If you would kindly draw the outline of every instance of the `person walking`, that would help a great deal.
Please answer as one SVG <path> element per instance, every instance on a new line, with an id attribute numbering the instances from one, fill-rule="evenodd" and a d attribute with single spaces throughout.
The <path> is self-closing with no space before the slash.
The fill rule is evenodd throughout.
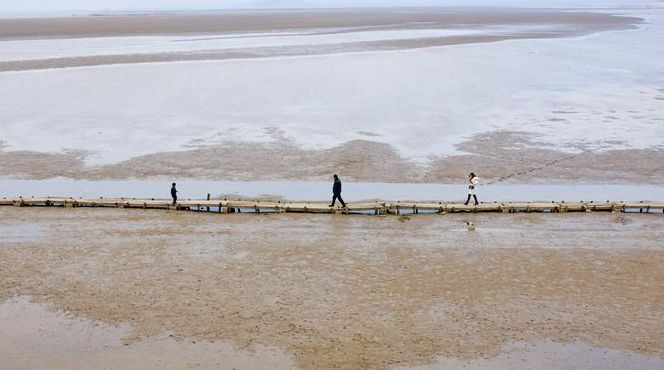
<path id="1" fill-rule="evenodd" d="M 478 200 L 476 194 L 476 189 L 475 189 L 478 184 L 479 179 L 475 174 L 471 172 L 469 175 L 468 196 L 466 202 L 465 201 L 464 205 L 468 205 L 472 195 L 473 199 L 474 197 L 475 205 L 479 205 Z"/>
<path id="2" fill-rule="evenodd" d="M 175 205 L 177 201 L 177 194 L 178 190 L 176 189 L 176 185 L 175 181 L 172 185 L 171 190 L 170 190 L 173 201 L 173 205 Z"/>
<path id="3" fill-rule="evenodd" d="M 341 197 L 342 185 L 340 180 L 337 174 L 332 175 L 334 179 L 333 190 L 333 194 L 332 203 L 328 206 L 333 207 L 334 207 L 337 198 L 339 200 L 343 208 L 347 206 Z"/>

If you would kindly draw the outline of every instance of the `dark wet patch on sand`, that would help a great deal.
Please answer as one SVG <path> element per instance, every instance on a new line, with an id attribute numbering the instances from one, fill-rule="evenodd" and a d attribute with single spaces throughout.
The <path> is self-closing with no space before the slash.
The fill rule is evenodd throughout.
<path id="1" fill-rule="evenodd" d="M 580 113 L 580 112 L 572 110 L 553 110 L 555 111 L 551 111 L 551 113 L 558 114 L 576 114 Z"/>
<path id="2" fill-rule="evenodd" d="M 376 137 L 381 136 L 381 135 L 372 131 L 356 131 L 357 134 L 364 136 L 372 137 Z"/>
<path id="3" fill-rule="evenodd" d="M 135 54 L 109 55 L 70 57 L 12 61 L 0 61 L 0 72 L 98 66 L 103 65 L 190 61 L 225 60 L 324 55 L 374 51 L 407 50 L 430 47 L 493 42 L 520 39 L 533 39 L 562 37 L 566 34 L 544 34 L 533 32 L 508 35 L 478 35 L 423 38 L 414 38 L 406 40 L 388 40 L 364 42 L 351 42 L 330 44 L 295 46 L 239 48 L 219 51 L 191 52 L 174 52 Z"/>

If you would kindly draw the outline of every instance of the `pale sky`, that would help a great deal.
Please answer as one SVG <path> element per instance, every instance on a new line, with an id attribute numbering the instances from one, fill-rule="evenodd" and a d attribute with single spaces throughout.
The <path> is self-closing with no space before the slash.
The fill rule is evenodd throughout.
<path id="1" fill-rule="evenodd" d="M 98 0 L 0 0 L 0 13 L 28 12 L 99 11 L 165 10 L 173 10 L 177 9 L 188 10 L 202 9 L 281 8 L 321 8 L 344 7 L 409 6 L 505 6 L 528 7 L 609 7 L 619 5 L 641 5 L 653 3 L 663 3 L 663 0 L 410 0 L 264 0 Z"/>

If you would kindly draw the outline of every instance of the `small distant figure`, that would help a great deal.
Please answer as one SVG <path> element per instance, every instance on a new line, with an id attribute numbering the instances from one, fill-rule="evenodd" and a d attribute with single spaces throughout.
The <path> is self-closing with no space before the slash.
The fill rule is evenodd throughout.
<path id="1" fill-rule="evenodd" d="M 479 205 L 478 200 L 476 195 L 476 191 L 475 189 L 478 183 L 479 179 L 475 174 L 471 172 L 469 175 L 468 196 L 466 202 L 465 201 L 464 205 L 468 205 L 472 195 L 473 199 L 474 197 L 475 205 Z"/>
<path id="2" fill-rule="evenodd" d="M 171 190 L 170 190 L 173 201 L 173 203 L 171 204 L 175 205 L 177 201 L 177 194 L 178 190 L 176 188 L 176 184 L 175 181 L 172 185 Z"/>
<path id="3" fill-rule="evenodd" d="M 342 185 L 340 180 L 337 174 L 332 175 L 334 179 L 333 190 L 333 194 L 332 203 L 328 206 L 333 207 L 334 207 L 336 200 L 338 199 L 343 207 L 347 207 L 345 203 L 341 197 Z"/>

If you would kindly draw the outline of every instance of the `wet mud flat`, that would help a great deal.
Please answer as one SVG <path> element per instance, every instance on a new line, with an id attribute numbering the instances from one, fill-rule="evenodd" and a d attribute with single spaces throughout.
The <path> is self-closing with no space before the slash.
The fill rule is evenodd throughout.
<path id="1" fill-rule="evenodd" d="M 4 323 L 32 318 L 37 330 L 21 330 L 19 325 L 3 325 L 1 339 L 14 345 L 0 347 L 0 357 L 10 359 L 9 368 L 31 368 L 52 359 L 58 368 L 75 368 L 82 357 L 111 365 L 116 357 L 125 355 L 127 368 L 155 367 L 154 351 L 182 353 L 182 358 L 171 361 L 186 367 L 213 368 L 273 363 L 275 368 L 469 368 L 524 368 L 573 353 L 584 368 L 597 368 L 610 359 L 626 368 L 658 368 L 664 356 L 664 255 L 662 221 L 657 215 L 587 214 L 550 215 L 516 214 L 498 218 L 487 215 L 423 215 L 419 217 L 268 215 L 236 215 L 229 217 L 207 214 L 108 209 L 94 210 L 0 208 L 0 230 L 15 230 L 0 241 L 0 319 Z M 48 338 L 59 338 L 62 345 L 50 347 Z M 85 346 L 80 340 L 81 334 L 94 339 Z M 510 356 L 525 360 L 515 364 L 506 359 Z"/>
<path id="2" fill-rule="evenodd" d="M 627 183 L 660 184 L 664 182 L 659 166 L 664 160 L 664 148 L 593 151 L 582 147 L 580 152 L 568 153 L 538 141 L 532 133 L 518 131 L 496 131 L 478 135 L 458 145 L 461 154 L 432 157 L 428 162 L 420 163 L 402 156 L 392 145 L 364 140 L 354 140 L 330 149 L 303 149 L 286 140 L 271 143 L 229 142 L 213 145 L 205 145 L 182 151 L 163 152 L 145 155 L 112 164 L 86 165 L 87 154 L 83 151 L 56 153 L 25 151 L 15 151 L 4 149 L 0 140 L 0 172 L 16 178 L 41 180 L 59 177 L 81 180 L 151 179 L 163 177 L 216 180 L 249 181 L 329 179 L 330 173 L 340 173 L 352 181 L 389 182 L 397 181 L 412 183 L 465 181 L 469 168 L 473 168 L 486 183 L 509 182 L 518 181 L 532 183 L 556 181 L 560 182 L 599 181 L 604 184 Z"/>
<path id="3" fill-rule="evenodd" d="M 575 25 L 578 32 L 628 28 L 639 19 L 635 18 L 580 11 L 517 9 L 429 8 L 388 9 L 383 8 L 358 9 L 282 10 L 272 11 L 212 11 L 155 12 L 143 14 L 94 14 L 65 17 L 35 18 L 0 18 L 0 39 L 27 39 L 128 36 L 134 35 L 207 34 L 237 32 L 262 32 L 280 30 L 296 31 L 301 30 L 324 29 L 332 33 L 341 33 L 359 29 L 370 30 L 381 29 L 407 29 L 458 28 L 482 26 L 537 24 L 548 25 Z"/>
<path id="4" fill-rule="evenodd" d="M 113 55 L 71 55 L 67 57 L 49 56 L 45 58 L 31 56 L 23 60 L 0 60 L 0 72 L 42 69 L 162 62 L 245 59 L 332 54 L 368 51 L 404 50 L 438 46 L 494 42 L 507 40 L 570 37 L 605 31 L 632 29 L 642 22 L 640 18 L 617 15 L 577 11 L 510 9 L 469 9 L 457 8 L 441 9 L 366 9 L 190 12 L 160 12 L 148 14 L 99 14 L 44 18 L 0 18 L 0 41 L 99 38 L 130 36 L 155 36 L 176 35 L 184 37 L 196 35 L 213 40 L 217 38 L 258 38 L 279 35 L 287 37 L 299 32 L 301 36 L 334 35 L 345 36 L 356 32 L 379 31 L 465 30 L 472 28 L 481 31 L 474 34 L 434 37 L 412 37 L 400 40 L 379 40 L 355 42 L 351 38 L 339 43 L 319 45 L 260 46 L 248 44 L 227 49 L 219 49 L 209 46 L 203 50 L 183 52 L 162 51 L 156 52 L 136 51 Z M 483 33 L 492 28 L 504 28 L 503 32 Z"/>

